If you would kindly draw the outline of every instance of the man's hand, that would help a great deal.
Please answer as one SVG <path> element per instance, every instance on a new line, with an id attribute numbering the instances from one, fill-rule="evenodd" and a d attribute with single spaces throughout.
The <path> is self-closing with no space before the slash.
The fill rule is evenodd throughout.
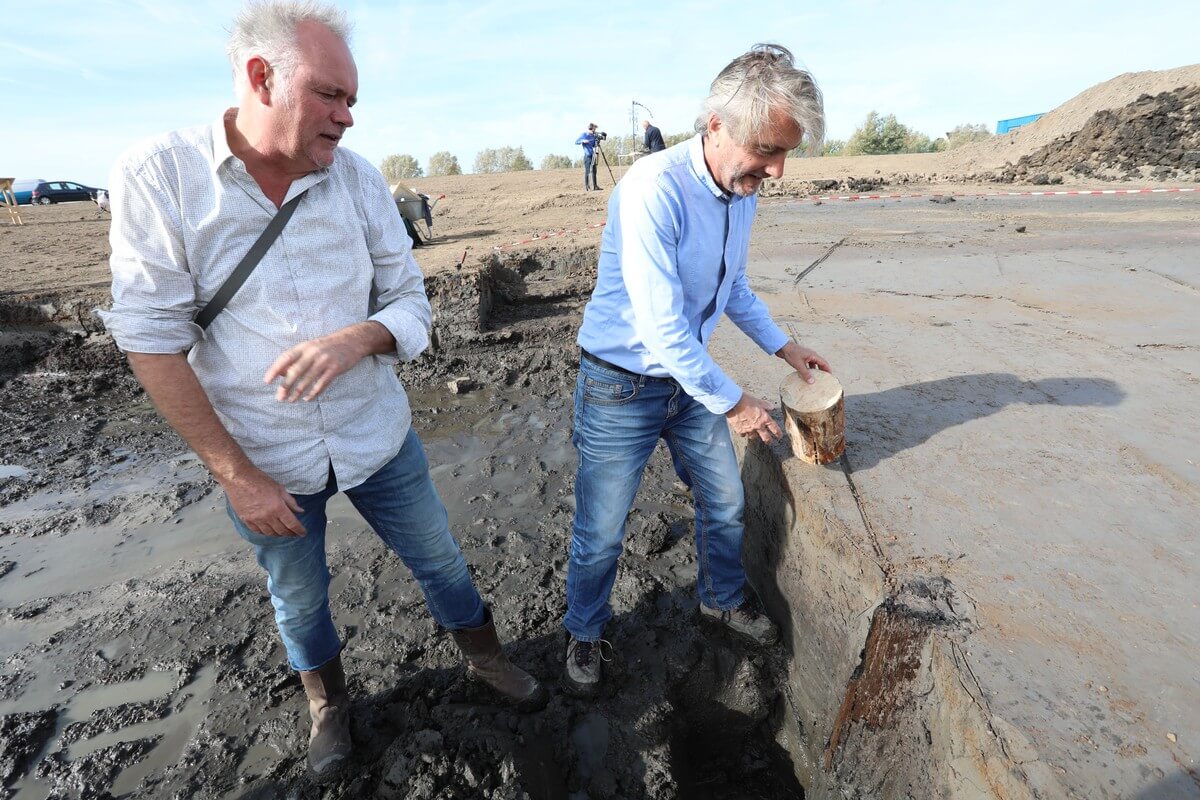
<path id="1" fill-rule="evenodd" d="M 766 443 L 781 438 L 782 434 L 778 426 L 769 415 L 771 405 L 744 392 L 736 405 L 725 414 L 736 433 L 747 438 L 752 438 L 756 436 Z"/>
<path id="2" fill-rule="evenodd" d="M 302 398 L 307 402 L 320 395 L 337 377 L 350 369 L 367 355 L 395 347 L 395 341 L 385 327 L 374 321 L 348 327 L 326 336 L 304 342 L 284 352 L 271 366 L 264 375 L 264 383 L 270 383 L 282 377 L 276 396 L 280 402 L 295 402 Z"/>
<path id="3" fill-rule="evenodd" d="M 253 468 L 252 471 L 222 484 L 232 508 L 240 520 L 253 532 L 265 535 L 294 537 L 305 535 L 306 531 L 296 515 L 303 510 L 289 492 L 263 472 Z"/>
<path id="4" fill-rule="evenodd" d="M 826 360 L 814 351 L 791 341 L 774 354 L 786 361 L 792 368 L 796 370 L 807 383 L 813 383 L 815 379 L 810 373 L 810 369 L 819 369 L 832 374 L 832 369 Z"/>

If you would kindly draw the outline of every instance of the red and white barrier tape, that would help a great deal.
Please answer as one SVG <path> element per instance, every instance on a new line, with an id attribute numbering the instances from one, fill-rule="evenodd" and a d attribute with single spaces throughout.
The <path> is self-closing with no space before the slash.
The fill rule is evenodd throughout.
<path id="1" fill-rule="evenodd" d="M 600 228 L 606 224 L 606 219 L 601 222 L 584 226 L 580 228 L 570 229 L 562 229 L 555 231 L 544 233 L 535 234 L 530 238 L 509 243 L 495 246 L 494 249 L 499 250 L 530 243 L 563 236 L 591 229 Z"/>
<path id="2" fill-rule="evenodd" d="M 957 192 L 943 193 L 826 195 L 815 195 L 802 198 L 787 199 L 792 202 L 809 201 L 828 201 L 839 200 L 850 201 L 873 200 L 890 200 L 945 197 L 1011 197 L 1127 195 L 1158 193 L 1180 193 L 1200 191 L 1200 187 L 1173 187 L 1167 188 L 1113 189 L 1039 191 L 961 193 Z"/>

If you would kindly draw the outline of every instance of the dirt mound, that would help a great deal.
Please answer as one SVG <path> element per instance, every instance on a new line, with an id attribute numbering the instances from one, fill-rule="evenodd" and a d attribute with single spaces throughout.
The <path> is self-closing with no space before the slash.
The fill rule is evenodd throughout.
<path id="1" fill-rule="evenodd" d="M 1142 96 L 1122 109 L 1099 111 L 1078 131 L 1058 139 L 1021 159 L 1016 166 L 1005 170 L 1000 177 L 1006 180 L 1026 178 L 1035 183 L 1049 182 L 1051 174 L 1069 171 L 1079 175 L 1111 179 L 1147 177 L 1159 180 L 1175 179 L 1196 180 L 1200 175 L 1200 85 L 1174 91 Z"/>
<path id="2" fill-rule="evenodd" d="M 1200 83 L 1200 63 L 1168 70 L 1126 73 L 1091 87 L 1048 113 L 1035 122 L 987 141 L 965 146 L 946 155 L 947 168 L 965 171 L 1001 167 L 1006 163 L 1016 163 L 1021 157 L 1030 155 L 1059 138 L 1079 131 L 1096 112 L 1124 107 L 1145 94 L 1157 94 Z"/>

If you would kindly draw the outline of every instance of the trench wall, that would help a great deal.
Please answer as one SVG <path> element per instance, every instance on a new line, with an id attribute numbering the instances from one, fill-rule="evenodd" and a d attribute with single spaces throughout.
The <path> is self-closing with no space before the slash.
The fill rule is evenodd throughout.
<path id="1" fill-rule="evenodd" d="M 814 467 L 800 463 L 781 445 L 738 442 L 747 509 L 744 555 L 749 578 L 772 617 L 778 621 L 790 658 L 786 696 L 791 715 L 782 735 L 809 798 L 1025 798 L 1066 796 L 1021 735 L 989 712 L 985 694 L 976 683 L 965 654 L 970 622 L 947 610 L 965 605 L 942 577 L 904 574 L 903 565 L 890 565 L 872 542 L 854 497 L 838 466 Z"/>

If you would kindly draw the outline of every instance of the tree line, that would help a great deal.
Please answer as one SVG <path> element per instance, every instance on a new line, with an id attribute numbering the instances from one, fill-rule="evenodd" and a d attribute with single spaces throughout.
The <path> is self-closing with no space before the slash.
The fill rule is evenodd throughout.
<path id="1" fill-rule="evenodd" d="M 953 149 L 972 142 L 991 138 L 992 134 L 985 124 L 961 124 L 948 131 L 944 137 L 933 138 L 899 122 L 894 114 L 882 115 L 872 109 L 862 125 L 846 140 L 833 139 L 824 141 L 820 155 L 827 156 L 881 155 L 887 154 L 938 152 Z"/>
<path id="2" fill-rule="evenodd" d="M 943 137 L 933 138 L 899 122 L 893 114 L 884 115 L 871 111 L 862 125 L 846 140 L 833 139 L 823 142 L 821 156 L 862 155 L 937 152 L 952 149 L 974 141 L 989 139 L 992 135 L 984 124 L 964 124 L 956 126 Z M 440 151 L 430 156 L 425 169 L 410 154 L 392 154 L 383 159 L 379 168 L 390 184 L 405 179 L 463 174 L 457 156 L 447 151 Z M 476 154 L 473 164 L 473 173 L 496 173 L 533 170 L 534 166 L 520 147 L 485 148 Z M 642 150 L 642 136 L 630 134 L 622 136 L 610 135 L 600 146 L 605 156 L 613 165 L 626 163 Z M 582 167 L 582 152 L 577 156 L 548 154 L 541 161 L 540 170 L 575 168 Z M 664 136 L 665 143 L 669 147 L 692 137 L 694 132 L 688 131 Z M 794 154 L 801 155 L 802 145 Z"/>

